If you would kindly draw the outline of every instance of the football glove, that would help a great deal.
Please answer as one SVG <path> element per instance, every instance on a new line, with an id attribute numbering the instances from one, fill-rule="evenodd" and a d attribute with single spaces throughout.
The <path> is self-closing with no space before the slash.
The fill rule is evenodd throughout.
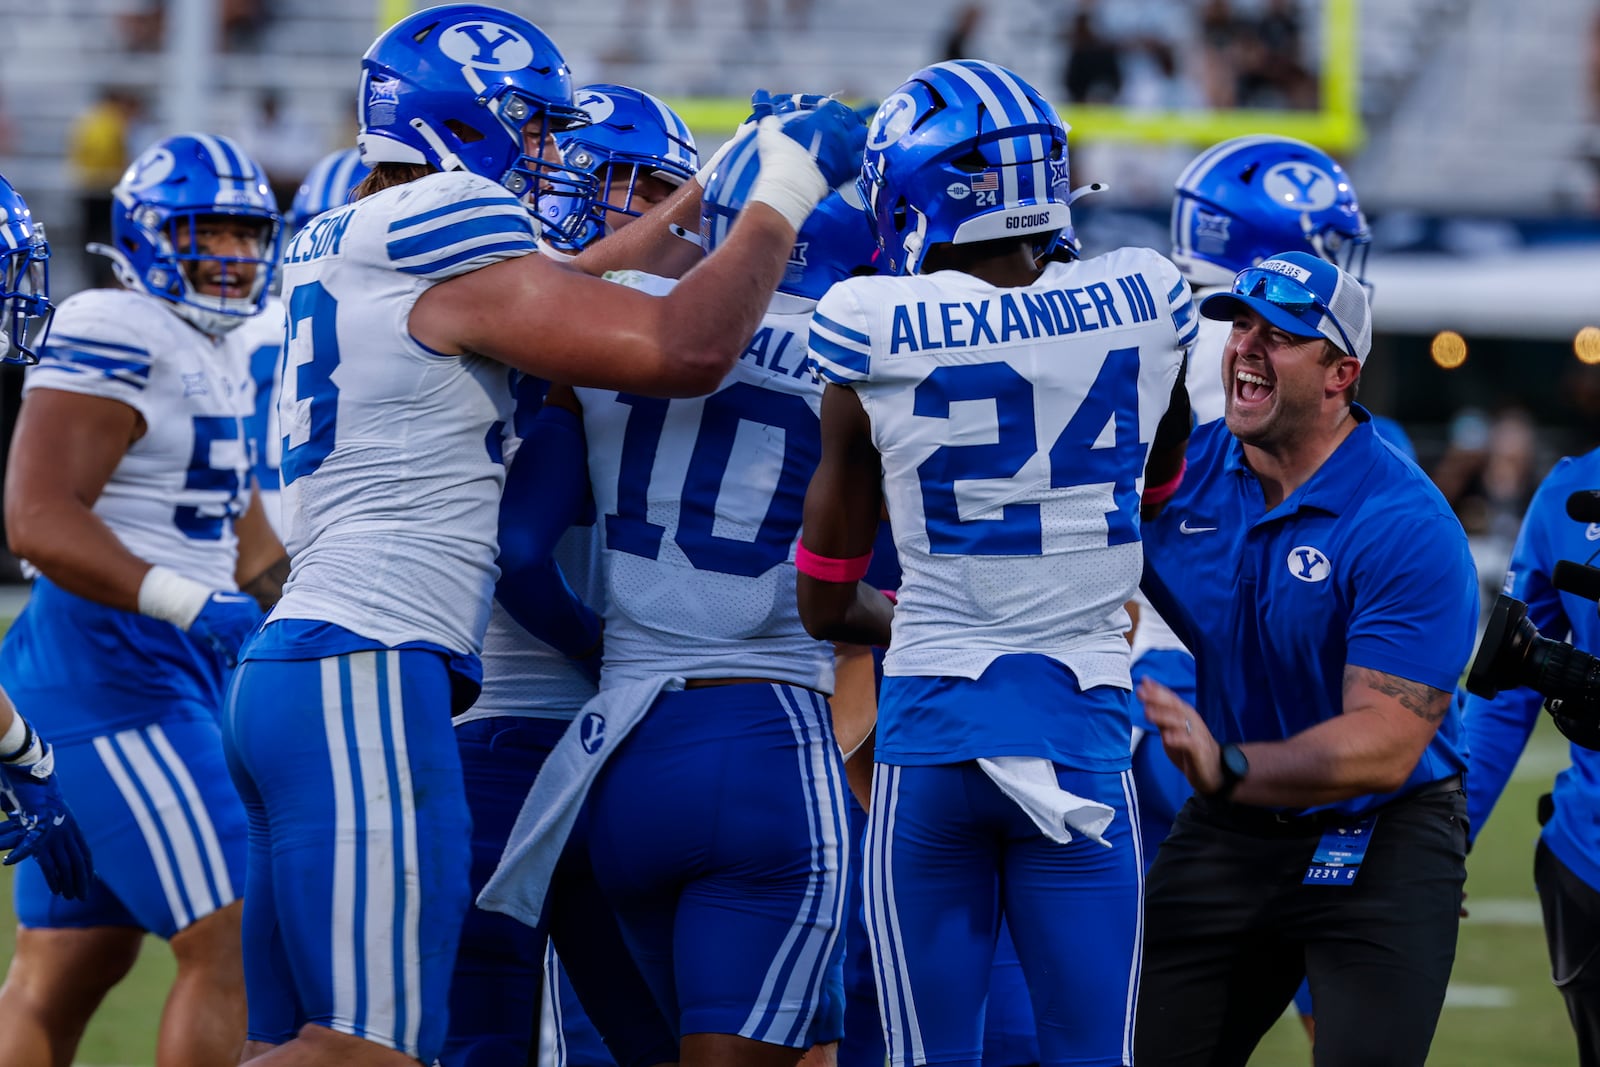
<path id="1" fill-rule="evenodd" d="M 784 94 L 775 98 L 765 90 L 757 90 L 752 97 L 752 119 L 802 113 L 802 117 L 791 119 L 783 123 L 783 133 L 803 146 L 815 161 L 830 189 L 852 180 L 859 174 L 867 136 L 867 125 L 858 114 L 839 101 L 814 94 Z"/>
<path id="2" fill-rule="evenodd" d="M 87 894 L 93 874 L 89 848 L 80 829 L 59 790 L 53 762 L 53 749 L 45 744 L 42 758 L 28 766 L 0 763 L 0 806 L 9 818 L 0 825 L 0 849 L 10 850 L 3 864 L 11 866 L 29 858 L 36 860 L 52 893 L 68 898 L 81 900 Z"/>

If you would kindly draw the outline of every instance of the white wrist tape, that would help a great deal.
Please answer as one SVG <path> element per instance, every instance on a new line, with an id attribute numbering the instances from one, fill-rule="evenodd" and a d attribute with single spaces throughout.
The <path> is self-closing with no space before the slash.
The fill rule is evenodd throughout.
<path id="1" fill-rule="evenodd" d="M 22 765 L 30 764 L 37 761 L 43 753 L 43 747 L 37 735 L 22 716 L 13 709 L 11 724 L 0 738 L 0 762 Z"/>
<path id="2" fill-rule="evenodd" d="M 780 213 L 797 233 L 815 206 L 829 193 L 828 184 L 810 153 L 797 142 L 783 133 L 780 121 L 775 116 L 762 119 L 757 130 L 757 145 L 761 166 L 747 201 L 764 203 Z"/>
<path id="3" fill-rule="evenodd" d="M 179 574 L 173 570 L 157 565 L 149 570 L 142 581 L 138 594 L 138 605 L 140 614 L 169 622 L 187 631 L 210 599 L 213 590 L 204 584 Z"/>

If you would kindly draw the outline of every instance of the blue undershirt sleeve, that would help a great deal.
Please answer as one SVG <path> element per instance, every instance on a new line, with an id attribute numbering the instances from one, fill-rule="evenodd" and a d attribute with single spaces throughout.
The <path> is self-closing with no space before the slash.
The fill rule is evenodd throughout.
<path id="1" fill-rule="evenodd" d="M 545 406 L 532 421 L 508 470 L 499 516 L 501 574 L 495 595 L 506 612 L 533 636 L 568 656 L 597 669 L 601 621 L 571 590 L 552 555 L 557 542 L 583 511 L 589 496 L 585 442 L 580 417 L 565 408 Z"/>

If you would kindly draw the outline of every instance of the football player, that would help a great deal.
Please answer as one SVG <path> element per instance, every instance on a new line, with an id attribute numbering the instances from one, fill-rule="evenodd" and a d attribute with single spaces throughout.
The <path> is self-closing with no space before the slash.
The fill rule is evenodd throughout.
<path id="1" fill-rule="evenodd" d="M 594 1021 L 621 1067 L 642 1067 L 676 1059 L 676 1041 L 639 975 L 595 884 L 581 834 L 569 842 L 548 912 L 553 919 L 535 929 L 507 916 L 472 906 L 465 917 L 451 989 L 451 1030 L 439 1062 L 447 1067 L 526 1062 L 536 1033 L 528 1022 L 538 1014 L 547 934 L 565 955 L 579 1000 L 593 1006 Z M 549 751 L 596 690 L 598 623 L 588 624 L 574 651 L 592 653 L 582 664 L 521 628 L 497 599 L 483 640 L 483 688 L 472 708 L 454 719 L 472 822 L 472 894 L 476 897 L 497 865 L 524 800 Z M 596 177 L 595 204 L 544 204 L 546 240 L 574 252 L 627 225 L 694 175 L 699 164 L 695 142 L 685 123 L 667 105 L 642 90 L 608 84 L 585 87 L 574 95 L 592 124 L 556 135 L 565 162 Z M 526 582 L 518 552 L 530 512 L 549 507 L 543 496 L 509 485 L 502 506 L 501 599 L 514 605 L 544 595 L 541 581 Z M 592 514 L 567 530 L 553 548 L 555 561 L 584 604 L 604 607 L 597 529 Z M 553 446 L 548 428 L 536 420 L 548 382 L 519 374 L 511 436 L 504 447 L 508 462 L 522 446 L 541 458 Z M 592 1032 L 570 1001 L 562 1006 L 563 1046 Z M 558 968 L 553 963 L 545 990 L 554 997 Z"/>
<path id="2" fill-rule="evenodd" d="M 692 134 L 680 116 L 658 98 L 632 87 L 597 82 L 577 90 L 575 100 L 591 119 L 590 124 L 557 136 L 566 163 L 594 178 L 595 192 L 586 202 L 559 198 L 543 209 L 547 220 L 544 237 L 557 246 L 577 251 L 621 227 L 673 194 L 698 167 L 698 151 Z"/>
<path id="3" fill-rule="evenodd" d="M 556 45 L 526 19 L 487 5 L 449 4 L 412 14 L 381 35 L 361 61 L 359 150 L 372 169 L 351 205 L 322 215 L 298 234 L 284 257 L 289 327 L 282 398 L 284 513 L 294 566 L 285 596 L 249 648 L 230 695 L 227 729 L 237 782 L 253 814 L 245 935 L 253 1052 L 281 1043 L 283 1062 L 395 1064 L 434 1060 L 448 1031 L 447 990 L 470 886 L 470 822 L 450 715 L 472 704 L 496 567 L 495 515 L 504 477 L 500 441 L 513 409 L 508 366 L 544 378 L 683 395 L 714 388 L 754 331 L 802 221 L 848 166 L 851 133 L 836 110 L 824 110 L 799 131 L 766 124 L 758 131 L 771 168 L 725 248 L 691 270 L 673 293 L 656 298 L 594 277 L 612 267 L 686 258 L 695 251 L 666 227 L 698 216 L 698 181 L 659 210 L 563 266 L 534 252 L 537 204 L 547 197 L 586 197 L 590 177 L 560 162 L 554 133 L 587 123 Z"/>
<path id="4" fill-rule="evenodd" d="M 20 933 L 0 1006 L 7 1032 L 26 1049 L 18 1062 L 68 1062 L 96 1005 L 132 965 L 147 931 L 169 941 L 178 967 L 160 1027 L 162 1054 L 187 1063 L 236 1060 L 244 1039 L 244 992 L 239 943 L 245 814 L 228 778 L 217 720 L 228 675 L 241 645 L 278 593 L 284 552 L 250 498 L 244 422 L 248 414 L 248 355 L 235 329 L 261 313 L 277 262 L 280 219 L 262 168 L 227 138 L 197 134 L 168 137 L 139 155 L 113 190 L 112 245 L 91 248 L 110 257 L 124 288 L 87 290 L 62 304 L 37 365 L 28 370 L 6 488 L 7 529 L 13 550 L 38 571 L 29 601 L 0 648 L 0 680 L 54 742 L 65 792 L 98 859 L 94 884 L 77 902 L 52 894 L 38 872 L 25 868 L 15 884 Z"/>
<path id="5" fill-rule="evenodd" d="M 1031 993 L 1042 1063 L 1128 1063 L 1138 974 L 1142 862 L 1128 751 L 1130 686 L 1124 605 L 1140 576 L 1140 485 L 1149 470 L 1152 505 L 1178 470 L 1189 421 L 1179 374 L 1195 329 L 1189 288 L 1169 261 L 1142 248 L 1075 262 L 1039 262 L 1071 235 L 1066 131 L 1052 107 L 1016 74 L 992 64 L 962 59 L 919 70 L 874 115 L 861 179 L 879 243 L 881 275 L 837 284 L 817 307 L 811 351 L 828 385 L 822 404 L 822 461 L 807 493 L 798 565 L 800 611 L 813 635 L 887 645 L 865 863 L 868 925 L 891 1064 L 980 1063 L 984 1008 L 1000 916 L 1008 922 Z M 904 576 L 892 618 L 888 603 L 862 582 L 885 499 Z"/>
<path id="6" fill-rule="evenodd" d="M 253 411 L 246 424 L 255 486 L 265 517 L 277 535 L 282 536 L 281 501 L 281 469 L 282 437 L 277 416 L 278 376 L 286 327 L 282 302 L 273 296 L 261 315 L 248 320 L 241 333 L 241 341 L 248 347 L 253 394 Z M 347 203 L 351 192 L 368 171 L 355 148 L 348 148 L 329 153 L 311 169 L 284 217 L 285 233 L 291 237 L 317 216 Z"/>
<path id="7" fill-rule="evenodd" d="M 806 328 L 816 300 L 832 281 L 869 266 L 874 247 L 860 206 L 834 194 L 806 220 L 765 320 L 722 385 L 705 399 L 665 400 L 617 390 L 553 388 L 542 422 L 565 421 L 581 443 L 602 532 L 607 595 L 602 695 L 584 710 L 585 721 L 616 695 L 644 685 L 646 707 L 631 731 L 610 750 L 586 800 L 588 840 L 596 873 L 651 988 L 679 1038 L 683 1062 L 794 1063 L 811 1044 L 839 1039 L 843 997 L 824 987 L 839 976 L 837 946 L 844 902 L 844 782 L 825 695 L 833 688 L 833 649 L 806 636 L 797 616 L 791 561 L 804 483 L 816 461 L 818 386 L 805 358 Z M 713 257 L 724 245 L 763 164 L 755 141 L 744 135 L 713 169 L 705 191 L 701 241 Z M 672 281 L 634 273 L 623 283 L 666 292 Z M 509 477 L 514 485 L 527 473 L 520 459 Z M 543 461 L 534 476 L 554 477 Z M 607 738 L 621 718 L 609 715 Z"/>

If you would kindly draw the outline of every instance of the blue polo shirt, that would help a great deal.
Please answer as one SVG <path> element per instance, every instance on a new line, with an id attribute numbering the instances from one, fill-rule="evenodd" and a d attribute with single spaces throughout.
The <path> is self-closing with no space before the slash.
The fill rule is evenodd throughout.
<path id="1" fill-rule="evenodd" d="M 1528 508 L 1505 581 L 1505 593 L 1527 604 L 1527 616 L 1546 638 L 1570 640 L 1578 649 L 1600 655 L 1600 615 L 1593 601 L 1554 589 L 1551 578 L 1557 561 L 1566 560 L 1600 566 L 1600 524 L 1578 522 L 1567 517 L 1564 502 L 1572 492 L 1600 488 L 1600 449 L 1579 457 L 1562 459 L 1542 483 Z M 1465 724 L 1474 759 L 1467 781 L 1471 834 L 1480 832 L 1508 779 L 1540 714 L 1543 698 L 1529 688 L 1505 690 L 1490 701 L 1475 696 L 1467 697 Z M 1555 814 L 1542 831 L 1543 840 L 1559 860 L 1590 886 L 1600 890 L 1600 753 L 1572 744 L 1570 767 L 1556 776 L 1554 788 Z"/>
<path id="2" fill-rule="evenodd" d="M 1269 511 L 1259 481 L 1244 463 L 1243 449 L 1220 420 L 1199 428 L 1190 442 L 1185 480 L 1159 517 L 1143 526 L 1147 557 L 1142 589 L 1197 658 L 1197 707 L 1220 742 L 1278 741 L 1343 713 L 1342 678 L 1348 663 L 1453 692 L 1472 652 L 1478 607 L 1477 577 L 1464 532 L 1440 493 L 1420 470 L 1374 432 L 1368 412 L 1355 405 L 1356 427 L 1308 481 Z M 1453 707 L 1399 794 L 1464 771 L 1466 751 L 1460 713 Z M 1329 807 L 1354 813 L 1376 807 L 1399 793 L 1354 798 Z"/>

